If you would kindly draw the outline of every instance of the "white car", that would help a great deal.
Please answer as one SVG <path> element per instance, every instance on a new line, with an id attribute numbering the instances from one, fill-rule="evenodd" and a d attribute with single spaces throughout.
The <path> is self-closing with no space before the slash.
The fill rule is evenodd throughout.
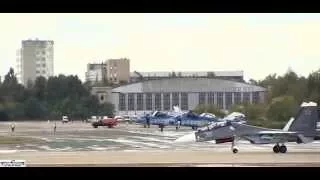
<path id="1" fill-rule="evenodd" d="M 62 123 L 68 123 L 69 121 L 68 116 L 62 116 Z"/>

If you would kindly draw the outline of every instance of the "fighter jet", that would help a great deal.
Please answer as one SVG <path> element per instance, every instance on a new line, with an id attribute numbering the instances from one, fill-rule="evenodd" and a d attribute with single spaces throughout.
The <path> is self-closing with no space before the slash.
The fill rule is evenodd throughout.
<path id="1" fill-rule="evenodd" d="M 209 125 L 211 122 L 218 121 L 218 120 L 214 115 L 206 113 L 205 115 L 204 113 L 200 115 L 196 114 L 191 111 L 187 112 L 175 117 L 177 124 L 180 124 L 178 125 L 183 126 L 192 127 L 193 130 L 196 130 L 197 128 Z"/>
<path id="2" fill-rule="evenodd" d="M 166 113 L 158 111 L 154 111 L 152 114 L 148 114 L 141 116 L 137 117 L 136 122 L 136 123 L 145 125 L 143 126 L 146 127 L 150 128 L 150 125 L 158 125 L 162 132 L 164 126 L 173 125 L 176 123 L 176 120 L 174 115 L 170 115 Z"/>
<path id="3" fill-rule="evenodd" d="M 290 119 L 289 121 L 283 129 L 273 129 L 261 127 L 254 126 L 242 123 L 230 121 L 224 121 L 212 123 L 210 125 L 200 129 L 192 134 L 186 135 L 177 139 L 176 142 L 190 142 L 194 141 L 196 142 L 211 141 L 215 140 L 217 144 L 229 142 L 232 142 L 231 149 L 233 153 L 238 153 L 238 148 L 235 143 L 241 139 L 246 140 L 253 144 L 276 144 L 273 148 L 273 153 L 287 153 L 287 148 L 285 143 L 290 142 L 303 143 L 307 143 L 311 142 L 316 139 L 319 134 L 316 126 L 319 121 L 319 117 L 317 105 L 316 103 L 311 102 L 309 103 L 302 103 L 300 109 L 295 117 Z"/>
<path id="4" fill-rule="evenodd" d="M 185 112 L 181 111 L 179 107 L 175 106 L 174 106 L 173 110 L 175 111 L 166 113 L 162 112 L 156 111 L 151 114 L 147 114 L 143 116 L 138 117 L 136 122 L 139 123 L 144 124 L 144 125 L 149 127 L 151 123 L 151 125 L 158 125 L 161 130 L 162 131 L 165 126 L 174 125 L 176 126 L 176 130 L 177 130 L 182 126 L 192 127 L 192 129 L 197 129 L 198 127 L 202 127 L 207 125 L 211 122 L 216 121 L 218 120 L 213 115 L 209 116 L 209 114 L 206 114 L 198 115 L 192 112 L 193 111 Z"/>

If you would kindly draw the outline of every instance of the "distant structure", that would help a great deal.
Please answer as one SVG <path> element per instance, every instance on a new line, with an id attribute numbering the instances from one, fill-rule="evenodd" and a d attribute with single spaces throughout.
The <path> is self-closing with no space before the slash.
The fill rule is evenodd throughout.
<path id="1" fill-rule="evenodd" d="M 226 110 L 230 110 L 232 105 L 245 103 L 256 104 L 265 102 L 266 91 L 268 90 L 262 87 L 242 82 L 214 78 L 192 77 L 176 77 L 172 78 L 166 78 L 155 80 L 150 80 L 132 83 L 114 88 L 112 88 L 112 97 L 108 96 L 108 102 L 112 102 L 115 107 L 116 114 L 142 114 L 146 112 L 156 111 L 172 111 L 173 106 L 178 106 L 183 110 L 191 110 L 195 108 L 200 104 L 211 104 L 216 106 L 220 109 Z M 99 95 L 97 91 L 92 93 L 101 96 L 103 92 L 109 95 L 110 91 L 99 89 Z"/>
<path id="2" fill-rule="evenodd" d="M 216 78 L 220 79 L 229 80 L 240 82 L 244 82 L 243 71 L 190 71 L 172 72 L 168 71 L 158 72 L 139 72 L 135 71 L 130 73 L 130 82 L 138 82 L 142 80 L 158 80 L 173 77 L 180 77 L 191 78 L 189 77 L 198 78 Z"/>
<path id="3" fill-rule="evenodd" d="M 18 82 L 26 86 L 30 82 L 34 83 L 35 79 L 40 76 L 47 78 L 54 75 L 54 41 L 50 40 L 40 40 L 36 39 L 34 40 L 23 40 L 21 49 L 17 50 L 17 62 L 16 69 Z"/>
<path id="4" fill-rule="evenodd" d="M 92 84 L 98 83 L 102 83 L 105 77 L 106 78 L 107 78 L 106 74 L 107 70 L 106 64 L 103 62 L 101 63 L 99 63 L 87 64 L 87 70 L 85 74 L 86 81 L 91 83 Z"/>
<path id="5" fill-rule="evenodd" d="M 118 84 L 122 82 L 128 82 L 130 77 L 130 60 L 126 58 L 123 58 L 119 59 L 110 59 L 106 61 L 108 71 L 107 69 L 107 72 L 108 80 L 114 83 Z"/>
<path id="6" fill-rule="evenodd" d="M 86 80 L 86 81 L 91 83 L 93 86 L 93 84 L 106 82 L 114 84 L 119 84 L 123 82 L 127 83 L 128 81 L 129 83 L 130 73 L 130 60 L 126 58 L 121 58 L 119 59 L 109 59 L 104 62 L 100 63 L 95 63 L 91 64 L 91 63 L 87 64 L 87 70 L 85 74 Z"/>

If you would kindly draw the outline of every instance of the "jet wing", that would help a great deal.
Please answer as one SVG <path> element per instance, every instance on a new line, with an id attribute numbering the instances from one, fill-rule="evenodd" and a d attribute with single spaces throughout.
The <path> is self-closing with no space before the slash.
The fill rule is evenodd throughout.
<path id="1" fill-rule="evenodd" d="M 282 143 L 296 141 L 298 136 L 296 135 L 299 135 L 295 132 L 282 131 L 272 130 L 262 130 L 252 133 L 248 133 L 241 135 L 240 136 L 241 139 L 245 139 L 250 141 L 251 143 L 258 144 L 263 144 L 278 143 Z"/>
<path id="2" fill-rule="evenodd" d="M 292 134 L 296 134 L 296 132 L 284 131 L 259 131 L 258 134 L 285 134 L 283 135 Z"/>

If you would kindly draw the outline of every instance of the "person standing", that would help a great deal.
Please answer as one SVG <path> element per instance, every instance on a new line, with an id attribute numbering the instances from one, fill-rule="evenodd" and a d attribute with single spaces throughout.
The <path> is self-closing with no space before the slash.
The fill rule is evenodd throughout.
<path id="1" fill-rule="evenodd" d="M 57 127 L 55 122 L 54 129 L 54 136 L 56 133 L 56 129 Z"/>
<path id="2" fill-rule="evenodd" d="M 12 123 L 11 126 L 11 132 L 14 133 L 15 129 L 15 123 Z"/>

